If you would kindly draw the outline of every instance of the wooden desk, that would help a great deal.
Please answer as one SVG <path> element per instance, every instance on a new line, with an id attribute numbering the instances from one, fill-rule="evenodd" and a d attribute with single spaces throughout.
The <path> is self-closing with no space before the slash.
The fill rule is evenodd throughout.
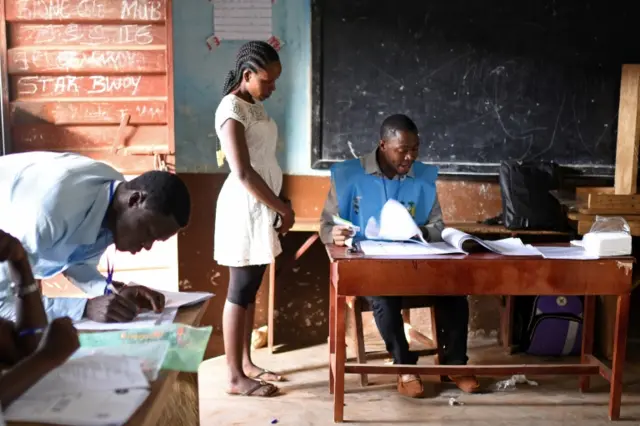
<path id="1" fill-rule="evenodd" d="M 516 237 L 524 235 L 533 236 L 567 236 L 567 232 L 528 230 L 510 230 L 500 225 L 487 225 L 469 222 L 447 222 L 447 226 L 475 235 L 492 235 Z M 289 232 L 308 232 L 312 233 L 298 249 L 294 255 L 287 261 L 287 265 L 280 268 L 282 270 L 302 257 L 319 237 L 320 225 L 319 218 L 297 218 L 295 223 Z M 268 278 L 269 282 L 267 319 L 268 323 L 267 345 L 270 353 L 274 352 L 275 315 L 276 291 L 276 267 L 275 262 L 270 265 Z M 511 330 L 514 303 L 512 297 L 507 297 L 501 313 L 501 320 L 500 339 L 505 350 L 512 351 Z"/>
<path id="2" fill-rule="evenodd" d="M 158 379 L 151 384 L 151 391 L 149 396 L 129 420 L 125 426 L 154 426 L 157 424 L 161 414 L 166 407 L 166 401 L 179 372 L 175 371 L 161 370 L 159 374 Z M 192 326 L 198 326 L 207 308 L 209 300 L 190 307 L 179 309 L 174 322 Z M 45 424 L 37 423 L 13 422 L 7 422 L 7 426 L 42 426 Z"/>
<path id="3" fill-rule="evenodd" d="M 589 386 L 589 375 L 599 374 L 610 382 L 609 419 L 619 420 L 622 388 L 622 376 L 626 345 L 633 262 L 633 257 L 611 258 L 591 261 L 553 260 L 534 257 L 505 257 L 492 254 L 450 255 L 394 259 L 368 258 L 361 254 L 349 254 L 345 248 L 328 245 L 327 249 L 330 259 L 330 392 L 334 394 L 334 422 L 344 422 L 344 377 L 345 373 L 452 375 L 466 374 L 485 375 L 548 375 L 565 374 L 580 375 L 580 389 L 585 392 Z M 420 295 L 585 295 L 583 319 L 582 356 L 580 364 L 561 364 L 511 365 L 425 366 L 346 364 L 345 325 L 346 296 L 375 296 L 376 295 L 405 296 Z M 617 299 L 613 364 L 611 370 L 592 354 L 596 295 L 616 295 Z"/>

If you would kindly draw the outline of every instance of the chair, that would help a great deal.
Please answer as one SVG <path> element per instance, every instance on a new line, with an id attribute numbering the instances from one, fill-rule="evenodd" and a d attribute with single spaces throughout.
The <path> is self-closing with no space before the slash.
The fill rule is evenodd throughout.
<path id="1" fill-rule="evenodd" d="M 361 297 L 351 297 L 346 300 L 349 307 L 349 313 L 353 326 L 353 332 L 352 337 L 356 353 L 357 362 L 364 365 L 367 361 L 364 337 L 362 317 L 362 312 L 366 312 L 372 310 L 367 300 Z M 402 313 L 405 324 L 410 324 L 410 309 L 417 308 L 429 307 L 431 315 L 432 340 L 437 348 L 418 351 L 420 355 L 437 355 L 435 362 L 438 363 L 438 359 L 442 357 L 442 349 L 437 341 L 437 329 L 435 315 L 435 309 L 431 306 L 432 304 L 428 298 L 418 296 L 416 297 L 408 297 L 403 299 Z M 360 383 L 362 387 L 368 386 L 368 375 L 364 373 L 360 375 Z"/>

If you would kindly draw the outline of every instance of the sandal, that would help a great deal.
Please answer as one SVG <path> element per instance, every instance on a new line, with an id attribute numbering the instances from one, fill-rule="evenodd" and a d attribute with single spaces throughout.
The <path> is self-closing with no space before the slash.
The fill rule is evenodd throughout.
<path id="1" fill-rule="evenodd" d="M 268 374 L 272 375 L 278 378 L 270 381 L 280 382 L 284 381 L 284 378 L 278 374 L 266 369 L 262 369 L 261 372 L 254 376 L 247 376 L 250 378 L 256 380 L 261 379 L 264 375 Z"/>
<path id="2" fill-rule="evenodd" d="M 227 392 L 228 395 L 235 396 L 247 396 L 266 397 L 270 397 L 274 396 L 279 392 L 279 388 L 267 382 L 261 380 L 256 382 L 255 385 L 244 392 L 238 393 Z M 264 389 L 265 393 L 255 394 L 257 390 L 261 390 Z"/>

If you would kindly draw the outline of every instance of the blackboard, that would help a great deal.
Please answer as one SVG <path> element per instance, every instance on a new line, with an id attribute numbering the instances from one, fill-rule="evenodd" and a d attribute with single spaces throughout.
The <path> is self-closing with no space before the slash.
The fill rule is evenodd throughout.
<path id="1" fill-rule="evenodd" d="M 380 124 L 387 115 L 404 112 L 418 124 L 421 140 L 420 161 L 440 166 L 440 174 L 495 175 L 501 160 L 552 160 L 584 176 L 613 176 L 621 70 L 622 63 L 640 63 L 640 44 L 637 32 L 635 5 L 622 6 L 620 2 L 573 0 L 395 0 L 391 1 L 339 0 L 313 0 L 312 5 L 312 75 L 313 117 L 312 168 L 324 169 L 334 163 L 370 152 L 377 144 Z"/>

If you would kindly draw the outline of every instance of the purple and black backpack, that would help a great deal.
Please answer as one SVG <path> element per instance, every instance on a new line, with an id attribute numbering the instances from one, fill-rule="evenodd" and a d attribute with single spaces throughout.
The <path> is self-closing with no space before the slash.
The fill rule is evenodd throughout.
<path id="1" fill-rule="evenodd" d="M 527 330 L 528 345 L 526 353 L 538 356 L 562 356 L 577 355 L 581 353 L 583 305 L 582 298 L 578 296 L 536 296 L 534 303 L 531 318 Z"/>

